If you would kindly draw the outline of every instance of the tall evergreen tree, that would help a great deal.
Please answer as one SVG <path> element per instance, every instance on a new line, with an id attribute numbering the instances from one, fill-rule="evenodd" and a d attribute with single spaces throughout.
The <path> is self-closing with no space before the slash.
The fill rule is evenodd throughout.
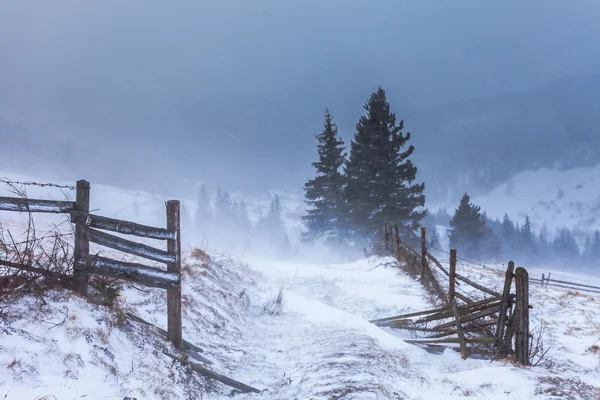
<path id="1" fill-rule="evenodd" d="M 404 125 L 403 121 L 397 122 L 396 116 L 391 110 L 384 90 L 380 87 L 371 96 L 365 106 L 366 115 L 361 116 L 356 126 L 356 131 L 352 140 L 350 157 L 345 166 L 345 171 L 347 183 L 346 190 L 349 223 L 353 230 L 362 237 L 369 238 L 383 226 L 385 222 L 395 223 L 399 225 L 400 235 L 410 240 L 415 240 L 414 231 L 419 227 L 421 219 L 425 216 L 425 211 L 418 210 L 425 205 L 424 184 L 415 184 L 417 169 L 409 158 L 414 153 L 414 146 L 405 147 L 410 138 L 410 133 L 403 134 Z"/>
<path id="2" fill-rule="evenodd" d="M 288 251 L 290 246 L 289 239 L 283 218 L 283 214 L 280 199 L 278 195 L 275 195 L 272 200 L 267 214 L 259 219 L 256 228 L 260 236 L 275 250 L 282 253 Z"/>
<path id="3" fill-rule="evenodd" d="M 456 249 L 466 257 L 479 258 L 482 256 L 484 244 L 490 234 L 487 228 L 480 212 L 481 208 L 471 203 L 469 195 L 465 193 L 450 223 L 450 247 Z"/>
<path id="4" fill-rule="evenodd" d="M 536 251 L 535 234 L 534 234 L 530 218 L 528 215 L 526 215 L 525 222 L 521 229 L 520 235 L 521 243 L 520 247 L 523 253 L 524 257 L 530 261 L 535 257 Z"/>
<path id="5" fill-rule="evenodd" d="M 233 200 L 229 192 L 218 187 L 215 199 L 214 207 L 215 211 L 215 221 L 218 225 L 219 229 L 226 229 L 231 228 L 231 226 L 235 224 L 235 211 L 233 207 Z"/>
<path id="6" fill-rule="evenodd" d="M 589 248 L 589 255 L 592 260 L 596 261 L 600 261 L 600 231 L 595 231 L 594 235 Z"/>
<path id="7" fill-rule="evenodd" d="M 553 253 L 556 258 L 564 260 L 572 260 L 580 256 L 580 252 L 577 243 L 570 230 L 565 228 L 561 230 L 555 238 L 553 242 Z"/>
<path id="8" fill-rule="evenodd" d="M 210 199 L 207 191 L 204 185 L 202 185 L 199 191 L 196 210 L 195 217 L 195 226 L 197 230 L 201 230 L 206 231 L 207 226 L 212 222 L 212 211 Z"/>
<path id="9" fill-rule="evenodd" d="M 341 242 L 344 238 L 343 225 L 345 209 L 344 205 L 345 201 L 343 190 L 345 180 L 340 170 L 345 160 L 344 142 L 338 135 L 337 127 L 333 120 L 331 113 L 326 108 L 324 127 L 323 131 L 315 136 L 318 142 L 317 146 L 319 161 L 312 163 L 316 170 L 316 177 L 307 181 L 304 188 L 305 192 L 305 201 L 309 208 L 306 215 L 301 217 L 309 231 L 304 234 L 303 239 L 310 242 L 317 238 L 323 238 L 330 242 Z"/>

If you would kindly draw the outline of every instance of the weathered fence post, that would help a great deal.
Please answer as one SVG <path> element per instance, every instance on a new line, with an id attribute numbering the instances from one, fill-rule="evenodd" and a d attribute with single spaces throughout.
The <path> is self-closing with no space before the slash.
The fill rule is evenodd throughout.
<path id="1" fill-rule="evenodd" d="M 503 342 L 505 326 L 507 319 L 507 313 L 510 306 L 510 290 L 512 282 L 513 276 L 514 266 L 514 262 L 510 261 L 506 272 L 503 292 L 502 294 L 501 307 L 497 324 L 496 335 L 496 340 L 495 344 L 496 352 L 498 356 L 505 355 L 506 349 L 503 348 L 504 340 Z"/>
<path id="2" fill-rule="evenodd" d="M 449 301 L 451 302 L 454 300 L 455 296 L 456 268 L 457 256 L 457 249 L 450 249 L 450 256 L 449 279 Z"/>
<path id="3" fill-rule="evenodd" d="M 389 247 L 390 240 L 388 239 L 390 239 L 388 231 L 388 224 L 389 223 L 385 222 L 384 227 L 384 243 L 386 252 L 390 251 L 390 245 Z"/>
<path id="4" fill-rule="evenodd" d="M 395 231 L 396 249 L 396 258 L 399 259 L 400 257 L 400 240 L 399 229 L 398 224 L 395 224 Z"/>
<path id="5" fill-rule="evenodd" d="M 529 283 L 528 273 L 524 268 L 518 267 L 515 272 L 516 282 L 516 306 L 515 310 L 516 314 L 515 339 L 515 345 L 516 361 L 523 365 L 530 365 L 529 354 L 529 302 L 528 281 Z"/>
<path id="6" fill-rule="evenodd" d="M 546 283 L 545 287 L 546 287 L 548 286 L 551 274 L 551 273 L 550 271 L 546 279 Z"/>
<path id="7" fill-rule="evenodd" d="M 167 339 L 172 342 L 177 349 L 181 349 L 182 341 L 182 325 L 181 292 L 181 279 L 177 288 L 167 288 L 167 312 L 168 322 Z M 181 264 L 180 211 L 180 201 L 171 200 L 167 202 L 166 208 L 167 214 L 167 229 L 172 232 L 176 232 L 176 238 L 167 240 L 167 252 L 177 255 L 175 262 L 167 264 L 167 271 L 179 274 L 181 273 Z"/>
<path id="8" fill-rule="evenodd" d="M 542 287 L 544 287 L 545 273 L 542 273 L 541 284 Z"/>
<path id="9" fill-rule="evenodd" d="M 87 296 L 88 288 L 89 271 L 88 267 L 89 245 L 89 239 L 86 227 L 81 223 L 77 223 L 75 227 L 75 232 L 73 278 L 74 289 L 84 296 Z M 89 213 L 90 193 L 90 182 L 83 180 L 78 180 L 76 187 L 76 195 L 75 210 L 87 214 Z"/>
<path id="10" fill-rule="evenodd" d="M 424 281 L 426 274 L 427 264 L 426 253 L 427 255 L 426 233 L 426 229 L 425 227 L 421 227 L 421 277 Z"/>

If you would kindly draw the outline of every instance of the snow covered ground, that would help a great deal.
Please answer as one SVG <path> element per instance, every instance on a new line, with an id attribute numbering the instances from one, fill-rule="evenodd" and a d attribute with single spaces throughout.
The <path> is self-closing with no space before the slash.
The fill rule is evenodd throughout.
<path id="1" fill-rule="evenodd" d="M 475 359 L 461 360 L 458 353 L 448 350 L 441 354 L 431 354 L 402 340 L 411 333 L 376 327 L 368 319 L 431 307 L 420 284 L 402 273 L 389 258 L 375 258 L 340 264 L 319 264 L 249 259 L 247 263 L 222 256 L 214 256 L 208 264 L 188 256 L 184 276 L 184 338 L 202 347 L 205 356 L 214 362 L 214 370 L 266 391 L 261 395 L 237 395 L 236 398 L 303 399 L 448 399 L 467 397 L 486 399 L 596 399 L 600 390 L 600 299 L 564 290 L 531 286 L 532 327 L 544 323 L 546 346 L 552 348 L 541 366 L 522 368 L 506 363 Z M 0 364 L 5 370 L 0 376 L 0 394 L 5 399 L 68 398 L 121 399 L 126 396 L 142 399 L 226 398 L 231 389 L 196 376 L 165 355 L 171 348 L 137 324 L 120 320 L 118 312 L 91 305 L 65 292 L 51 292 L 46 297 L 47 305 L 41 306 L 35 297 L 28 297 L 8 307 L 9 318 L 0 342 Z M 120 307 L 165 327 L 165 292 L 153 290 L 146 293 L 127 286 Z M 460 265 L 461 272 L 489 286 L 501 287 L 504 273 Z M 280 313 L 271 301 L 282 289 L 283 299 Z M 567 387 L 572 393 L 560 394 Z"/>
<path id="2" fill-rule="evenodd" d="M 374 258 L 335 263 L 316 250 L 295 260 L 282 261 L 250 254 L 230 258 L 210 251 L 211 261 L 192 257 L 189 250 L 199 243 L 187 242 L 183 283 L 184 338 L 204 349 L 203 355 L 214 362 L 211 369 L 266 391 L 261 395 L 235 395 L 240 399 L 450 399 L 467 397 L 486 399 L 599 399 L 600 391 L 600 299 L 564 289 L 531 286 L 532 328 L 543 326 L 545 345 L 551 349 L 539 367 L 522 368 L 506 363 L 471 358 L 464 362 L 454 350 L 435 355 L 404 341 L 411 333 L 373 326 L 367 320 L 431 307 L 420 284 L 402 272 L 391 258 Z M 45 305 L 36 294 L 5 306 L 6 319 L 0 323 L 0 396 L 5 400 L 37 399 L 200 399 L 230 398 L 231 389 L 198 376 L 163 353 L 173 353 L 169 345 L 138 324 L 123 320 L 122 311 L 130 311 L 160 326 L 166 327 L 165 292 L 125 285 L 119 305 L 113 310 L 89 303 L 66 291 L 53 290 L 44 294 Z M 159 225 L 164 217 L 164 198 L 147 194 L 133 194 L 123 190 L 93 185 L 92 208 L 100 208 L 103 215 Z M 504 277 L 503 265 L 486 269 L 460 263 L 460 272 L 487 286 L 501 288 Z M 24 222 L 3 213 L 0 220 L 14 228 Z M 590 277 L 570 274 L 568 281 L 600 283 Z M 33 196 L 36 190 L 43 199 L 49 197 L 48 188 L 32 189 Z M 280 308 L 274 300 L 281 289 L 283 301 Z M 545 270 L 531 270 L 530 274 L 538 279 Z"/>

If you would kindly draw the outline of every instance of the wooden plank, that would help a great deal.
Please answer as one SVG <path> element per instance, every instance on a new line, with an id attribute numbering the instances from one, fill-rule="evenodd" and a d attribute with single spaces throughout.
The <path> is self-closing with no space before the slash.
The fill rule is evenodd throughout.
<path id="1" fill-rule="evenodd" d="M 384 322 L 408 318 L 417 316 L 435 314 L 434 317 L 439 317 L 440 313 L 445 313 L 450 317 L 453 311 L 450 307 L 444 307 L 440 308 L 404 314 L 382 318 L 371 320 L 369 322 L 376 324 L 380 322 Z M 462 313 L 467 311 L 471 312 L 481 306 L 485 306 L 490 303 L 499 302 L 501 298 L 490 298 L 475 302 L 473 302 L 470 304 L 458 306 Z"/>
<path id="2" fill-rule="evenodd" d="M 88 292 L 89 272 L 88 260 L 89 252 L 89 238 L 88 233 L 82 225 L 75 225 L 74 251 L 73 282 L 75 291 L 79 292 L 82 296 L 86 297 Z M 88 213 L 90 205 L 90 183 L 84 180 L 78 180 L 76 186 L 76 195 L 75 210 L 84 213 Z"/>
<path id="3" fill-rule="evenodd" d="M 516 361 L 523 365 L 530 365 L 529 354 L 529 298 L 528 277 L 528 273 L 523 267 L 518 267 L 515 272 L 516 284 L 516 305 L 515 310 L 516 314 L 515 337 L 515 345 Z"/>
<path id="4" fill-rule="evenodd" d="M 450 249 L 450 260 L 449 283 L 449 301 L 453 301 L 455 297 L 455 291 L 456 273 L 457 251 L 456 249 Z"/>
<path id="5" fill-rule="evenodd" d="M 478 311 L 485 310 L 491 307 L 497 306 L 500 304 L 500 300 L 497 298 L 484 300 L 476 303 L 458 307 L 462 314 L 469 314 L 474 313 Z M 420 319 L 414 322 L 415 324 L 429 322 L 449 318 L 453 316 L 453 312 L 451 308 L 446 311 L 423 318 Z"/>
<path id="6" fill-rule="evenodd" d="M 138 243 L 97 230 L 89 228 L 88 229 L 89 240 L 94 243 L 140 257 L 163 263 L 172 263 L 176 261 L 176 255 L 153 247 Z"/>
<path id="7" fill-rule="evenodd" d="M 480 323 L 474 324 L 475 323 L 470 323 L 463 327 L 463 332 L 467 333 L 468 332 L 475 332 L 479 331 L 484 330 L 483 328 L 497 324 L 497 320 L 488 322 L 484 323 Z M 441 332 L 435 330 L 433 331 L 438 332 L 426 337 L 429 338 L 439 338 L 449 336 L 455 334 L 457 334 L 457 330 L 448 330 Z"/>
<path id="8" fill-rule="evenodd" d="M 142 284 L 146 286 L 167 289 L 180 287 L 180 278 L 179 274 L 174 273 L 135 263 L 124 262 L 98 256 L 94 256 L 89 264 L 90 270 L 93 274 L 104 276 L 108 276 L 126 280 Z"/>
<path id="9" fill-rule="evenodd" d="M 176 232 L 172 232 L 166 229 L 143 225 L 127 221 L 119 220 L 81 212 L 73 211 L 71 214 L 71 221 L 74 223 L 82 223 L 89 227 L 125 234 L 141 237 L 161 240 L 176 239 Z"/>
<path id="10" fill-rule="evenodd" d="M 426 269 L 428 268 L 426 255 L 427 251 L 426 238 L 426 229 L 425 227 L 421 227 L 421 253 L 420 257 L 421 265 L 421 275 L 423 278 L 426 274 Z"/>
<path id="11" fill-rule="evenodd" d="M 467 305 L 472 304 L 475 302 L 471 299 L 465 296 L 458 292 L 455 292 L 455 297 L 465 302 Z M 456 281 L 455 283 L 457 283 Z"/>
<path id="12" fill-rule="evenodd" d="M 166 206 L 167 220 L 167 231 L 176 232 L 176 238 L 167 240 L 167 251 L 172 254 L 176 255 L 175 260 L 167 264 L 167 270 L 171 273 L 181 276 L 181 258 L 180 223 L 180 201 L 171 200 L 167 202 Z M 168 338 L 178 350 L 182 347 L 182 315 L 181 292 L 181 286 L 167 290 L 167 312 Z"/>
<path id="13" fill-rule="evenodd" d="M 0 211 L 28 212 L 47 213 L 68 213 L 76 208 L 75 202 L 47 200 L 5 197 L 0 197 Z"/>
<path id="14" fill-rule="evenodd" d="M 456 299 L 452 298 L 451 303 L 452 308 L 454 313 L 456 328 L 460 346 L 461 352 L 461 357 L 463 360 L 467 358 L 468 354 L 466 345 L 465 338 L 461 323 L 461 317 L 456 301 Z"/>
<path id="15" fill-rule="evenodd" d="M 456 338 L 447 338 L 431 339 L 427 338 L 413 339 L 404 339 L 405 342 L 413 344 L 426 344 L 433 343 L 431 344 L 440 343 L 460 343 L 462 339 Z M 486 344 L 494 342 L 495 338 L 472 338 L 468 339 L 464 339 L 465 344 L 471 343 Z"/>
<path id="16" fill-rule="evenodd" d="M 514 266 L 514 262 L 510 261 L 506 272 L 500 312 L 498 322 L 496 329 L 496 336 L 497 340 L 494 347 L 498 350 L 501 348 L 507 316 L 508 309 L 510 306 L 510 290 L 512 282 L 513 276 Z"/>
<path id="17" fill-rule="evenodd" d="M 562 285 L 550 283 L 551 284 L 546 284 L 545 288 L 546 287 L 550 286 L 551 287 L 557 287 L 561 288 L 570 289 L 577 291 L 583 291 L 589 293 L 600 293 L 600 291 L 580 287 L 576 287 L 572 286 Z"/>
<path id="18" fill-rule="evenodd" d="M 214 363 L 203 356 L 198 353 L 203 353 L 203 349 L 196 345 L 182 338 L 182 351 L 194 358 L 198 360 L 207 364 L 212 364 Z M 161 336 L 166 340 L 168 335 L 167 331 L 151 323 L 132 313 L 127 312 L 126 315 L 129 318 L 134 321 L 148 326 L 152 328 Z"/>
<path id="19" fill-rule="evenodd" d="M 582 284 L 578 283 L 570 282 L 565 281 L 557 280 L 552 279 L 552 282 L 555 282 L 567 285 L 571 285 L 577 287 L 577 286 L 594 289 L 600 290 L 600 287 L 596 286 Z M 549 278 L 545 281 L 547 282 L 546 286 L 548 285 L 549 279 Z M 552 283 L 549 285 L 553 285 Z"/>
<path id="20" fill-rule="evenodd" d="M 195 363 L 190 362 L 179 357 L 166 353 L 164 354 L 181 363 L 184 365 L 188 366 L 193 370 L 198 373 L 205 376 L 218 381 L 226 385 L 234 388 L 239 390 L 244 393 L 262 393 L 262 391 L 233 379 L 217 373 Z"/>
<path id="21" fill-rule="evenodd" d="M 475 288 L 480 290 L 495 297 L 502 297 L 502 295 L 492 290 L 480 285 L 465 277 L 459 274 L 456 274 L 456 278 L 474 287 Z"/>
<path id="22" fill-rule="evenodd" d="M 49 276 L 55 278 L 67 281 L 72 278 L 70 276 L 61 274 L 53 271 L 49 271 L 41 268 L 33 267 L 29 265 L 26 265 L 3 260 L 0 260 L 0 265 L 19 270 L 36 274 L 47 277 Z"/>
<path id="23" fill-rule="evenodd" d="M 445 275 L 449 277 L 450 275 L 449 273 L 437 259 L 432 255 L 428 252 L 427 251 L 426 255 Z"/>
<path id="24" fill-rule="evenodd" d="M 376 324 L 381 322 L 385 322 L 395 320 L 418 316 L 431 314 L 438 313 L 442 311 L 449 310 L 446 306 L 445 308 L 441 308 L 423 311 L 414 312 L 412 313 L 404 314 L 388 317 L 378 319 L 370 320 L 369 322 Z"/>
<path id="25" fill-rule="evenodd" d="M 482 310 L 471 314 L 467 314 L 463 313 L 461 316 L 461 321 L 466 322 L 481 318 L 489 315 L 497 313 L 500 309 L 500 305 L 499 303 Z M 453 325 L 453 322 L 449 322 L 447 323 L 441 324 L 436 327 L 439 329 L 444 329 L 449 327 Z"/>

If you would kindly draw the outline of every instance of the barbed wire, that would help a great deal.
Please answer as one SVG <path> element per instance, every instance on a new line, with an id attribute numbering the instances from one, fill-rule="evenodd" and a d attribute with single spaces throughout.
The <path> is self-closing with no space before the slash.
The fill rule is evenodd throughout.
<path id="1" fill-rule="evenodd" d="M 46 187 L 52 187 L 56 188 L 63 189 L 75 190 L 77 188 L 75 186 L 65 185 L 60 185 L 52 183 L 41 183 L 30 181 L 12 181 L 6 178 L 0 178 L 0 183 L 15 185 L 31 186 Z"/>
<path id="2" fill-rule="evenodd" d="M 456 257 L 457 259 L 469 264 L 479 266 L 485 269 L 495 271 L 499 271 L 499 269 L 490 267 L 480 262 L 478 262 L 461 257 L 457 255 Z M 449 255 L 451 254 L 447 251 L 434 247 L 429 247 L 432 249 L 441 252 L 445 254 Z M 462 264 L 463 266 L 467 264 Z"/>

